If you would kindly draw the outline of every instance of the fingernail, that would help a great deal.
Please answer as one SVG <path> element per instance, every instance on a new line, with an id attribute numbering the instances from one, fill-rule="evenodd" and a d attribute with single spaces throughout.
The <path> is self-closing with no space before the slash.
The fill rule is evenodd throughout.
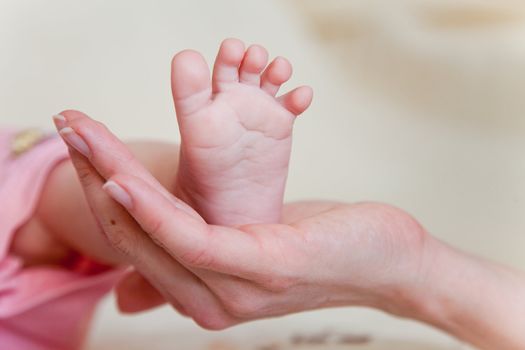
<path id="1" fill-rule="evenodd" d="M 68 144 L 74 148 L 79 152 L 88 158 L 90 154 L 90 150 L 88 146 L 81 136 L 76 133 L 71 127 L 65 127 L 59 131 L 60 134 Z"/>
<path id="2" fill-rule="evenodd" d="M 67 123 L 67 121 L 64 116 L 60 115 L 55 115 L 52 117 L 57 130 L 59 131 L 65 127 L 66 127 Z"/>
<path id="3" fill-rule="evenodd" d="M 119 203 L 127 209 L 132 209 L 132 200 L 128 192 L 115 182 L 110 180 L 104 184 L 103 188 L 109 196 Z"/>

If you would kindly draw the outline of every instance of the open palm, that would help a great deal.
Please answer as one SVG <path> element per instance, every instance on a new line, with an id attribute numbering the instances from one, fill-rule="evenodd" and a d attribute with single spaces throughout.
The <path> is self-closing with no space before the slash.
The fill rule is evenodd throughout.
<path id="1" fill-rule="evenodd" d="M 90 204 L 111 243 L 128 257 L 130 262 L 145 279 L 135 274 L 123 282 L 120 289 L 121 306 L 129 311 L 148 308 L 164 299 L 205 328 L 220 329 L 248 320 L 321 307 L 341 305 L 385 305 L 385 300 L 395 295 L 400 283 L 407 284 L 406 278 L 419 275 L 411 270 L 418 269 L 420 256 L 426 237 L 424 231 L 410 216 L 399 210 L 386 205 L 367 203 L 353 205 L 321 202 L 292 204 L 285 209 L 285 224 L 265 224 L 245 225 L 237 228 L 209 225 L 191 208 L 168 192 L 132 157 L 123 144 L 101 125 L 84 116 L 77 114 L 68 121 L 82 135 L 92 151 L 89 160 L 72 149 L 72 158 L 81 179 Z M 114 202 L 106 193 L 121 204 Z"/>

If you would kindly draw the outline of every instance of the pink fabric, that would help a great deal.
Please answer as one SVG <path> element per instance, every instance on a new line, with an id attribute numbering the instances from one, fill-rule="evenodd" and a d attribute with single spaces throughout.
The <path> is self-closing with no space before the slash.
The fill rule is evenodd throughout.
<path id="1" fill-rule="evenodd" d="M 79 349 L 83 344 L 93 312 L 97 303 L 113 286 L 123 272 L 114 270 L 96 274 L 86 274 L 82 272 L 58 268 L 44 267 L 23 269 L 19 260 L 7 252 L 15 231 L 31 217 L 48 174 L 58 163 L 68 157 L 66 146 L 58 137 L 51 137 L 20 156 L 14 158 L 10 152 L 10 146 L 15 133 L 0 129 L 0 349 L 27 350 L 62 350 Z"/>

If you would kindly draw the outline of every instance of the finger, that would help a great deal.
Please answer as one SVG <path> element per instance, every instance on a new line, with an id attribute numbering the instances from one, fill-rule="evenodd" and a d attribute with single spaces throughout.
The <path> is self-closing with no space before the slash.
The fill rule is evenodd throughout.
<path id="1" fill-rule="evenodd" d="M 228 274 L 253 276 L 247 271 L 260 271 L 259 245 L 255 237 L 236 229 L 209 225 L 190 216 L 176 207 L 147 183 L 136 177 L 118 174 L 110 179 L 104 187 L 112 198 L 123 205 L 141 226 L 144 231 L 148 233 L 155 242 L 163 247 L 174 257 L 182 263 L 193 268 L 201 268 Z M 155 206 L 150 205 L 155 202 Z"/>
<path id="2" fill-rule="evenodd" d="M 105 178 L 109 178 L 116 173 L 133 173 L 143 178 L 154 186 L 157 186 L 152 175 L 137 161 L 125 145 L 107 129 L 105 125 L 92 119 L 82 112 L 71 110 L 67 110 L 54 117 L 55 123 L 65 142 L 72 146 L 89 159 L 100 175 Z M 58 116 L 63 116 L 65 121 L 57 121 Z M 65 130 L 68 126 L 70 129 Z"/>
<path id="3" fill-rule="evenodd" d="M 103 212 L 106 209 L 108 197 L 104 192 L 99 190 L 104 183 L 105 179 L 100 176 L 89 162 L 77 151 L 75 149 L 69 148 L 70 158 L 78 177 L 87 201 L 89 205 L 99 203 L 105 206 L 99 210 Z M 128 262 L 126 256 L 116 249 L 109 244 L 111 252 L 120 256 L 119 260 Z M 104 222 L 101 222 L 100 218 L 95 211 L 93 213 L 95 216 L 97 223 L 100 227 L 100 231 L 104 232 Z"/>
<path id="4" fill-rule="evenodd" d="M 176 306 L 183 305 L 185 312 L 193 317 L 198 323 L 208 327 L 222 327 L 237 322 L 225 312 L 213 293 L 192 273 L 179 264 L 160 247 L 155 244 L 122 207 L 116 204 L 102 189 L 104 180 L 96 171 L 89 161 L 75 150 L 70 149 L 73 163 L 78 171 L 89 205 L 112 246 L 118 250 L 159 292 L 163 298 Z"/>
<path id="5" fill-rule="evenodd" d="M 67 110 L 54 117 L 55 124 L 65 142 L 89 159 L 90 163 L 94 166 L 96 170 L 103 178 L 107 179 L 117 173 L 126 174 L 131 174 L 139 176 L 155 188 L 167 198 L 174 201 L 183 210 L 199 219 L 200 217 L 192 208 L 185 203 L 170 195 L 169 193 L 133 155 L 124 144 L 101 123 L 94 120 L 81 112 L 72 110 Z M 59 119 L 62 115 L 63 120 Z"/>
<path id="6" fill-rule="evenodd" d="M 139 232 L 135 229 L 128 232 L 125 229 L 133 228 L 134 222 L 127 212 L 120 207 L 115 205 L 111 198 L 102 190 L 105 180 L 96 170 L 89 161 L 75 150 L 70 148 L 69 151 L 71 159 L 77 173 L 88 203 L 93 212 L 98 223 L 113 247 L 117 249 L 117 252 L 123 255 L 129 263 L 133 263 L 134 255 L 129 248 L 135 246 L 132 242 L 142 242 L 144 235 Z M 127 241 L 122 241 L 119 237 L 125 234 L 129 236 Z M 117 235 L 113 234 L 120 233 Z"/>

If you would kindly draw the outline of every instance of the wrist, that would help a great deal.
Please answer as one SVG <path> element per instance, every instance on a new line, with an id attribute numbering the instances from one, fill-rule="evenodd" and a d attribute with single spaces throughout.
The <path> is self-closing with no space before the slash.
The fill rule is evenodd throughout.
<path id="1" fill-rule="evenodd" d="M 458 258 L 452 249 L 431 236 L 429 236 L 424 246 L 421 256 L 421 260 L 418 267 L 415 271 L 415 277 L 412 283 L 405 284 L 399 289 L 401 290 L 398 307 L 394 313 L 402 317 L 414 319 L 437 326 L 448 331 L 451 331 L 450 327 L 446 324 L 453 323 L 456 306 L 455 294 L 459 287 L 456 273 L 462 270 L 462 267 L 458 266 Z"/>
<path id="2" fill-rule="evenodd" d="M 399 316 L 414 319 L 432 325 L 482 349 L 524 349 L 525 341 L 522 332 L 525 326 L 525 303 L 522 298 L 525 293 L 525 279 L 520 273 L 493 263 L 463 253 L 429 236 L 423 255 L 416 283 L 404 286 L 401 298 L 395 313 Z"/>

